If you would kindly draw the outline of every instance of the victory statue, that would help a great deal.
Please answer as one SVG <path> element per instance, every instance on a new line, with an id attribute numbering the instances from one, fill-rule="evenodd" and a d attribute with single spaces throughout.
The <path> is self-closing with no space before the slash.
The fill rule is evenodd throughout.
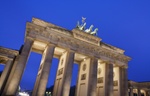
<path id="1" fill-rule="evenodd" d="M 91 29 L 95 26 L 93 25 L 91 25 L 88 29 L 84 29 L 87 27 L 85 27 L 86 25 L 86 21 L 85 23 L 86 18 L 82 17 L 82 22 L 81 26 L 79 21 L 78 20 L 76 28 L 80 30 L 95 36 L 97 36 L 98 27 L 97 29 L 96 27 L 94 31 Z"/>

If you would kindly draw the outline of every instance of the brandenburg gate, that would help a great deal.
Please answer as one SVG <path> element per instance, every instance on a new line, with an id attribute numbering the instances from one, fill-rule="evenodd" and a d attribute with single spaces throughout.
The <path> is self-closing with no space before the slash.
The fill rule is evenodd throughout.
<path id="1" fill-rule="evenodd" d="M 12 67 L 9 68 L 10 74 L 6 79 L 8 79 L 5 84 L 1 83 L 5 81 L 1 79 L 0 83 L 4 85 L 3 86 L 3 90 L 1 86 L 0 87 L 2 96 L 14 96 L 18 89 L 19 84 L 26 66 L 27 61 L 31 51 L 33 51 L 42 54 L 42 58 L 37 75 L 35 83 L 32 94 L 32 96 L 44 96 L 45 92 L 52 61 L 53 58 L 59 58 L 59 63 L 57 73 L 52 96 L 69 96 L 71 82 L 73 65 L 74 63 L 78 64 L 79 68 L 78 77 L 77 81 L 76 88 L 75 96 L 128 96 L 128 85 L 127 74 L 128 62 L 130 59 L 130 57 L 124 55 L 124 50 L 118 48 L 107 44 L 103 43 L 101 38 L 95 36 L 98 29 L 96 28 L 93 32 L 91 25 L 89 29 L 85 30 L 86 23 L 84 22 L 80 25 L 78 21 L 77 27 L 71 31 L 66 29 L 44 21 L 33 17 L 32 22 L 27 22 L 26 27 L 26 32 L 24 42 L 24 44 L 18 53 L 16 53 L 16 57 L 13 62 Z M 1 74 L 5 75 L 9 73 L 8 72 Z M 8 70 L 3 69 L 7 72 Z"/>

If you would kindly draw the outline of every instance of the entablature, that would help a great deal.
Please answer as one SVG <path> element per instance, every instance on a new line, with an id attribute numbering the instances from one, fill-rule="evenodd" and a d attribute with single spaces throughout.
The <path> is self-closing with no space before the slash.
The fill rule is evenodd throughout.
<path id="1" fill-rule="evenodd" d="M 9 58 L 13 58 L 19 54 L 20 53 L 16 50 L 14 50 L 6 48 L 0 46 L 0 56 L 4 56 Z"/>
<path id="2" fill-rule="evenodd" d="M 14 50 L 6 48 L 0 46 L 0 64 L 6 64 L 8 60 L 12 60 L 20 53 L 16 50 Z"/>
<path id="3" fill-rule="evenodd" d="M 47 26 L 47 23 L 43 23 L 43 21 L 37 21 L 40 22 L 37 26 L 37 22 L 35 23 L 36 19 L 33 24 L 28 22 L 26 26 L 26 36 L 31 37 L 37 40 L 39 39 L 56 45 L 60 47 L 69 48 L 76 51 L 76 52 L 91 56 L 93 56 L 97 58 L 107 59 L 114 62 L 127 64 L 130 59 L 130 57 L 124 55 L 124 50 L 122 50 L 118 48 L 112 46 L 104 43 L 101 43 L 101 45 L 98 45 L 87 42 L 86 41 L 75 38 L 74 39 L 73 32 L 62 28 L 57 26 L 50 26 L 51 24 Z M 86 34 L 89 35 L 91 34 Z M 97 36 L 96 39 L 98 38 Z M 100 38 L 99 41 L 101 40 Z"/>
<path id="4" fill-rule="evenodd" d="M 142 89 L 144 88 L 148 88 L 149 90 L 150 86 L 150 82 L 140 82 L 128 81 L 129 85 L 129 87 Z"/>

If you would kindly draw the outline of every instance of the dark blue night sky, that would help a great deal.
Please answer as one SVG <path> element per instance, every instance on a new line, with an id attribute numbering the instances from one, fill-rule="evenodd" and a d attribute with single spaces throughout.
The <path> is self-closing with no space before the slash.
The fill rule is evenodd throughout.
<path id="1" fill-rule="evenodd" d="M 82 16 L 86 17 L 87 29 L 93 23 L 94 27 L 99 29 L 98 33 L 98 37 L 102 38 L 102 41 L 125 50 L 125 54 L 133 59 L 129 62 L 128 75 L 128 79 L 136 81 L 150 81 L 150 0 L 88 0 L 90 1 L 84 0 L 60 0 L 62 1 L 54 0 L 0 0 L 0 46 L 19 50 L 24 41 L 26 22 L 32 20 L 32 16 L 55 24 L 68 29 L 71 30 L 76 27 L 76 22 L 81 19 Z M 32 52 L 28 61 L 27 66 L 20 84 L 23 89 L 32 89 L 34 85 L 35 80 L 38 69 L 40 63 L 41 55 L 36 53 Z M 58 60 L 54 58 L 47 87 L 53 85 L 57 67 L 58 65 Z M 72 85 L 74 85 L 76 81 L 77 72 L 78 68 L 77 64 L 75 64 L 73 74 L 73 78 Z M 0 70 L 4 69 L 0 65 Z"/>

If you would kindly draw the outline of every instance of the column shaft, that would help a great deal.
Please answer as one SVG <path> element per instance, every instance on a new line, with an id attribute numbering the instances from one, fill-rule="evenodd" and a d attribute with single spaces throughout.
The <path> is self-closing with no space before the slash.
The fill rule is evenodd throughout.
<path id="1" fill-rule="evenodd" d="M 91 59 L 90 67 L 89 78 L 89 82 L 88 86 L 89 86 L 88 92 L 88 96 L 96 96 L 96 93 L 97 89 L 96 91 L 97 85 L 97 72 L 98 60 L 94 58 Z"/>
<path id="2" fill-rule="evenodd" d="M 44 96 L 45 94 L 46 86 L 48 81 L 48 77 L 50 72 L 50 69 L 53 57 L 54 52 L 54 48 L 56 48 L 52 45 L 49 46 L 48 45 L 43 54 L 43 55 L 39 70 L 36 81 L 33 92 L 32 96 Z"/>
<path id="3" fill-rule="evenodd" d="M 13 64 L 12 65 L 13 61 L 14 60 L 9 59 L 7 62 L 7 64 L 6 64 L 4 69 L 0 78 L 0 93 L 3 91 L 4 87 L 5 86 L 8 79 L 8 77 L 10 74 L 11 69 Z"/>
<path id="4" fill-rule="evenodd" d="M 150 91 L 148 89 L 146 92 L 146 96 L 150 96 Z"/>
<path id="5" fill-rule="evenodd" d="M 70 84 L 71 84 L 72 72 L 74 60 L 74 52 L 70 51 L 67 56 L 66 64 L 65 69 L 65 71 L 64 69 L 66 76 L 65 74 L 64 81 L 62 91 L 62 96 L 69 96 L 70 88 L 71 87 Z"/>
<path id="6" fill-rule="evenodd" d="M 121 68 L 119 66 L 115 66 L 113 69 L 113 83 L 114 81 L 113 86 L 113 90 L 114 94 L 113 92 L 114 96 L 122 96 L 124 95 L 121 95 L 122 87 L 123 80 L 122 82 L 121 78 L 122 78 L 121 72 Z"/>
<path id="7" fill-rule="evenodd" d="M 24 71 L 24 69 L 26 65 L 27 59 L 28 61 L 28 57 L 30 53 L 30 52 L 33 42 L 33 40 L 27 38 L 24 45 L 21 53 L 16 67 L 13 75 L 10 82 L 9 81 L 8 87 L 5 91 L 3 95 L 6 96 L 4 95 L 9 95 L 14 96 L 16 94 L 21 78 Z"/>
<path id="8" fill-rule="evenodd" d="M 122 80 L 121 78 L 122 83 L 122 87 L 121 87 L 122 89 L 121 92 L 122 90 L 121 95 L 124 96 L 128 96 L 128 82 L 127 75 L 128 77 L 127 73 L 127 69 L 125 68 L 121 68 L 121 72 Z"/>
<path id="9" fill-rule="evenodd" d="M 141 96 L 141 92 L 139 88 L 138 91 L 138 96 Z"/>
<path id="10" fill-rule="evenodd" d="M 133 88 L 130 88 L 130 96 L 133 96 Z"/>
<path id="11" fill-rule="evenodd" d="M 106 71 L 105 76 L 105 80 L 104 78 L 105 83 L 104 88 L 105 86 L 104 92 L 105 90 L 105 95 L 103 96 L 113 96 L 113 64 L 106 64 L 106 68 L 105 73 Z"/>
<path id="12" fill-rule="evenodd" d="M 19 55 L 15 58 L 14 63 L 12 67 L 11 71 L 6 84 L 2 93 L 4 94 L 6 91 L 8 87 L 8 86 L 10 83 L 13 75 L 18 62 L 19 56 Z"/>

